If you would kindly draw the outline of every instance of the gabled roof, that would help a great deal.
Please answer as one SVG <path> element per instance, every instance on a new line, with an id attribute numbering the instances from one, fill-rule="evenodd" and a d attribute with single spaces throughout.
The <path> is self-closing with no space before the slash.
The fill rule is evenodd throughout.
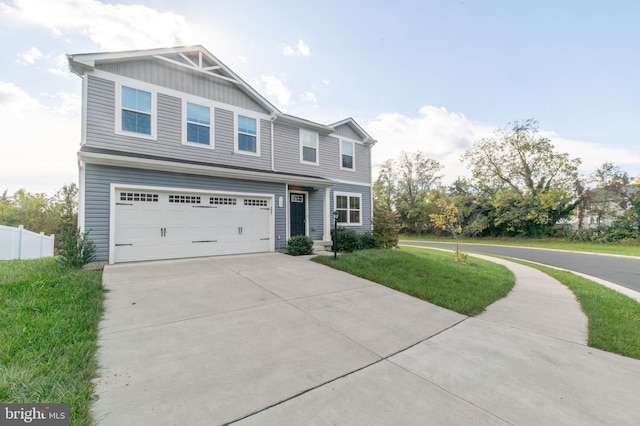
<path id="1" fill-rule="evenodd" d="M 100 53 L 72 54 L 67 55 L 69 67 L 72 72 L 80 76 L 95 69 L 96 65 L 152 58 L 233 83 L 248 96 L 260 105 L 271 114 L 273 120 L 305 127 L 327 134 L 332 133 L 336 127 L 347 124 L 358 134 L 367 145 L 374 145 L 377 141 L 362 129 L 351 117 L 330 125 L 325 125 L 283 113 L 255 90 L 201 45 L 168 48 Z"/>
<path id="2" fill-rule="evenodd" d="M 118 52 L 100 53 L 76 54 L 67 55 L 70 70 L 80 76 L 94 69 L 97 64 L 117 62 L 147 58 L 152 58 L 163 61 L 233 83 L 248 96 L 262 106 L 273 115 L 282 115 L 280 111 L 213 55 L 201 45 L 191 46 Z"/>
<path id="3" fill-rule="evenodd" d="M 347 125 L 355 132 L 360 136 L 365 144 L 373 146 L 377 141 L 370 136 L 353 118 L 349 117 L 335 123 L 328 125 L 334 129 L 343 125 Z"/>

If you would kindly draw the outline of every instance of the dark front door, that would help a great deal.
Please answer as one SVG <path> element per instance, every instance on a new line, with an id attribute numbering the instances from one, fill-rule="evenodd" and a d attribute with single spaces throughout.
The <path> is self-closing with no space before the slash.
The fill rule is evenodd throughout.
<path id="1" fill-rule="evenodd" d="M 290 194 L 290 236 L 306 235 L 306 205 L 305 207 L 306 198 L 305 194 Z"/>

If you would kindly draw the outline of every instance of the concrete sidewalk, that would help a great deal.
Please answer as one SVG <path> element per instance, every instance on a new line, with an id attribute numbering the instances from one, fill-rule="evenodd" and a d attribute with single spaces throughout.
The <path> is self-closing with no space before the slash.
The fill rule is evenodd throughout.
<path id="1" fill-rule="evenodd" d="M 572 293 L 557 281 L 532 268 L 500 259 L 486 258 L 509 267 L 516 276 L 516 286 L 508 296 L 492 305 L 478 317 L 470 318 L 415 346 L 359 371 L 239 422 L 243 425 L 289 425 L 312 424 L 332 425 L 453 424 L 467 425 L 488 424 L 539 425 L 637 425 L 640 418 L 640 361 L 586 347 L 587 321 Z"/>
<path id="2" fill-rule="evenodd" d="M 98 400 L 93 409 L 99 424 L 221 424 L 236 421 L 242 425 L 479 424 L 636 424 L 640 414 L 640 362 L 586 347 L 586 320 L 572 293 L 556 281 L 532 268 L 497 259 L 490 260 L 505 264 L 517 274 L 515 290 L 478 317 L 468 318 L 372 283 L 302 259 L 276 254 L 268 254 L 109 266 L 103 278 L 108 289 L 107 314 L 102 324 L 99 357 L 103 376 L 97 383 Z"/>

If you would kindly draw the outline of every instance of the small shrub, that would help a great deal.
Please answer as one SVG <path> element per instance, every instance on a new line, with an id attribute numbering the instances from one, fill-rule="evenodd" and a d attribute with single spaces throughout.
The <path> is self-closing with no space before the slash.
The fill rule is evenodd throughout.
<path id="1" fill-rule="evenodd" d="M 96 248 L 92 240 L 88 238 L 90 232 L 80 232 L 79 228 L 71 227 L 63 229 L 61 237 L 61 243 L 58 252 L 58 262 L 67 267 L 78 269 L 94 260 Z"/>
<path id="2" fill-rule="evenodd" d="M 313 240 L 307 236 L 301 235 L 299 236 L 295 236 L 291 238 L 287 241 L 287 250 L 288 254 L 295 256 L 304 255 L 308 255 L 312 254 L 313 250 Z"/>
<path id="3" fill-rule="evenodd" d="M 398 246 L 399 232 L 401 227 L 399 215 L 395 212 L 383 210 L 376 210 L 372 219 L 373 229 L 373 235 L 378 239 L 381 248 L 397 248 Z"/>
<path id="4" fill-rule="evenodd" d="M 380 249 L 381 245 L 380 240 L 374 235 L 370 233 L 366 233 L 359 236 L 360 240 L 360 246 L 362 250 L 371 249 Z"/>
<path id="5" fill-rule="evenodd" d="M 343 228 L 339 227 L 337 231 L 338 238 L 337 243 L 337 248 L 338 252 L 344 252 L 348 253 L 359 250 L 361 249 L 360 240 L 359 236 L 355 230 Z M 332 230 L 332 241 L 334 241 L 335 235 L 335 230 Z"/>
<path id="6" fill-rule="evenodd" d="M 457 250 L 455 254 L 456 262 L 461 263 L 466 263 L 467 257 L 468 257 L 468 253 L 458 251 Z"/>

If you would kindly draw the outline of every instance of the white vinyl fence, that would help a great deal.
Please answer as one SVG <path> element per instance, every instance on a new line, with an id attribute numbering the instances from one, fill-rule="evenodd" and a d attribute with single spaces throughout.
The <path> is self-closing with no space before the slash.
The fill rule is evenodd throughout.
<path id="1" fill-rule="evenodd" d="M 18 228 L 0 225 L 0 260 L 27 259 L 33 259 L 45 257 L 52 257 L 54 252 L 54 235 L 48 236 L 41 232 L 40 234 L 25 229 L 21 224 Z"/>

